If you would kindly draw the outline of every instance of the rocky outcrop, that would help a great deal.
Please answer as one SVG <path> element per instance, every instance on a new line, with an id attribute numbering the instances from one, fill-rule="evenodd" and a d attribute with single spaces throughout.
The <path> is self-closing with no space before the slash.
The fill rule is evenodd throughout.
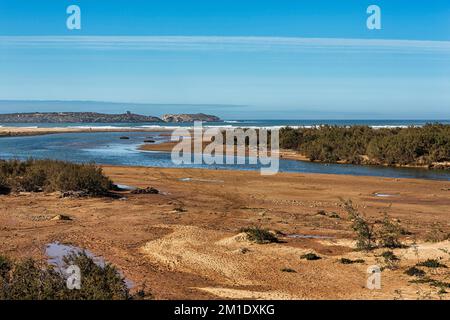
<path id="1" fill-rule="evenodd" d="M 162 120 L 157 117 L 134 114 L 130 112 L 126 112 L 125 114 L 106 114 L 91 112 L 63 112 L 41 113 L 24 113 L 4 114 L 0 114 L 0 123 L 133 123 L 156 122 L 162 122 Z"/>
<path id="2" fill-rule="evenodd" d="M 222 120 L 218 116 L 209 115 L 201 113 L 196 113 L 198 114 L 166 114 L 161 118 L 166 122 L 173 122 L 177 123 L 184 122 L 192 122 L 196 121 L 213 122 L 217 122 Z"/>

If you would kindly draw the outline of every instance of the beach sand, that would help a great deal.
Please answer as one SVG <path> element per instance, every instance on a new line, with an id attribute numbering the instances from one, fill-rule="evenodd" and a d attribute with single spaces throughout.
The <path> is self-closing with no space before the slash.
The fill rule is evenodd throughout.
<path id="1" fill-rule="evenodd" d="M 418 299 L 426 297 L 437 298 L 439 289 L 426 284 L 409 283 L 415 278 L 404 274 L 405 269 L 425 259 L 442 257 L 442 261 L 450 267 L 450 241 L 426 242 L 428 237 L 450 232 L 450 182 L 443 181 L 309 174 L 281 173 L 274 176 L 261 176 L 258 172 L 104 166 L 104 171 L 115 183 L 138 187 L 154 187 L 160 190 L 160 195 L 134 195 L 124 190 L 122 199 L 98 198 L 59 198 L 58 194 L 35 194 L 23 193 L 0 197 L 0 252 L 18 259 L 30 256 L 45 260 L 45 245 L 54 242 L 68 243 L 86 249 L 116 265 L 138 290 L 143 284 L 157 299 L 195 299 L 240 298 L 258 299 Z M 381 248 L 368 253 L 354 250 L 354 236 L 348 216 L 341 207 L 340 198 L 349 199 L 372 221 L 382 220 L 386 212 L 412 234 L 405 235 L 403 241 L 418 246 L 393 250 L 401 259 L 396 269 L 383 269 L 381 290 L 366 289 L 367 268 L 373 264 L 382 265 Z M 249 242 L 239 229 L 251 226 L 259 226 L 280 232 L 282 243 L 258 244 Z M 448 269 L 425 270 L 431 277 L 450 282 Z M 299 256 L 310 252 L 318 254 L 322 259 L 315 261 L 302 260 Z M 341 258 L 364 259 L 364 263 L 345 265 L 337 261 Z M 50 220 L 58 214 L 70 216 L 72 221 Z M 285 267 L 297 272 L 282 272 Z M 303 238 L 304 234 L 315 238 Z"/>
<path id="2" fill-rule="evenodd" d="M 47 134 L 68 133 L 76 133 L 103 132 L 170 132 L 173 130 L 166 127 L 132 127 L 134 128 L 126 127 L 122 128 L 118 127 L 108 127 L 104 126 L 94 127 L 86 127 L 82 126 L 78 127 L 53 127 L 49 128 L 41 127 L 33 127 L 0 127 L 0 137 L 15 136 L 24 136 L 43 135 Z"/>

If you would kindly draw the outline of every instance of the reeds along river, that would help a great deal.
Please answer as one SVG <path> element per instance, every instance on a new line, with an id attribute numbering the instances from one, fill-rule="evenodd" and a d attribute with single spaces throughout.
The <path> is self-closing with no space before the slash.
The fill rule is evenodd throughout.
<path id="1" fill-rule="evenodd" d="M 225 164 L 221 165 L 191 164 L 176 165 L 172 162 L 170 153 L 162 152 L 151 152 L 139 151 L 138 147 L 146 140 L 151 139 L 156 141 L 156 143 L 167 140 L 168 136 L 162 136 L 157 132 L 131 132 L 127 133 L 121 132 L 115 133 L 108 132 L 104 133 L 70 133 L 33 136 L 0 138 L 0 158 L 5 159 L 15 158 L 20 159 L 34 158 L 45 159 L 55 159 L 76 162 L 93 162 L 100 164 L 131 166 L 178 167 L 187 167 L 213 169 L 248 170 L 259 170 L 261 166 L 250 164 Z M 316 163 L 281 159 L 279 164 L 280 172 L 338 174 L 364 176 L 377 176 L 397 178 L 408 178 L 429 179 L 450 180 L 450 172 L 441 170 L 435 170 L 352 165 Z M 119 139 L 125 135 L 130 139 Z"/>

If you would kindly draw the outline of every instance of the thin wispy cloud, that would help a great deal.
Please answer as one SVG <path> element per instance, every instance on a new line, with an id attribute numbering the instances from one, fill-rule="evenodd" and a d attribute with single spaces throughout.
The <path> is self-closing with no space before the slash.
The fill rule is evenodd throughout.
<path id="1" fill-rule="evenodd" d="M 301 51 L 316 50 L 339 51 L 343 50 L 356 51 L 411 53 L 411 52 L 450 53 L 450 41 L 401 40 L 389 39 L 361 39 L 339 38 L 309 38 L 287 37 L 217 36 L 0 36 L 0 46 L 4 48 L 38 48 L 57 49 L 72 48 L 92 50 L 133 50 L 166 51 L 234 51 L 238 52 L 253 51 Z"/>

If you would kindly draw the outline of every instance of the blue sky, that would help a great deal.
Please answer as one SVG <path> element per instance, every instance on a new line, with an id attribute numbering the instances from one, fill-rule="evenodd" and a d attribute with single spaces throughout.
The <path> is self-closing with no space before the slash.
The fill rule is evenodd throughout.
<path id="1" fill-rule="evenodd" d="M 157 115 L 166 112 L 207 111 L 226 118 L 302 119 L 310 118 L 416 118 L 437 119 L 450 118 L 450 4 L 447 0 L 421 1 L 391 0 L 387 1 L 335 0 L 273 0 L 155 1 L 57 0 L 0 0 L 0 100 L 83 100 L 131 103 L 126 110 Z M 66 27 L 66 7 L 71 4 L 79 4 L 82 14 L 82 31 L 69 31 Z M 382 30 L 366 29 L 366 8 L 371 4 L 378 4 L 382 11 Z M 121 112 L 123 106 L 102 104 L 101 111 Z M 35 109 L 27 103 L 26 111 L 46 111 L 40 103 Z M 13 112 L 17 107 L 9 107 L 1 103 L 0 112 Z M 101 108 L 90 103 L 89 108 Z"/>

